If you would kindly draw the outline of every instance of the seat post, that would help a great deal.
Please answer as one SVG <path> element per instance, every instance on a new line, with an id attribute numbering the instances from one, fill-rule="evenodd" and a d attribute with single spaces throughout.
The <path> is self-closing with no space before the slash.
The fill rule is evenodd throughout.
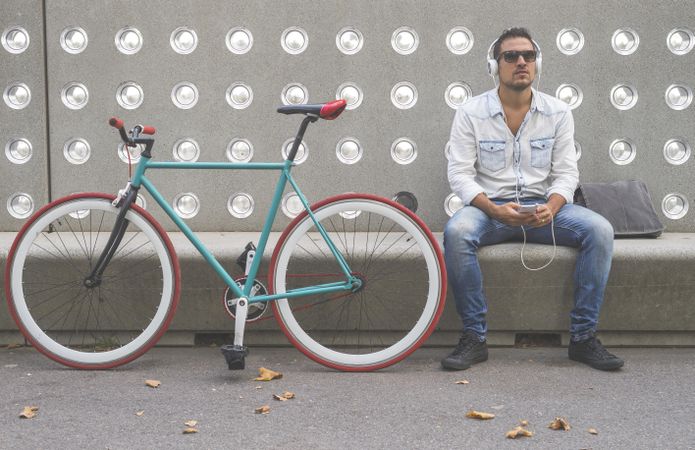
<path id="1" fill-rule="evenodd" d="M 295 138 L 293 145 L 287 159 L 291 161 L 294 161 L 297 152 L 309 123 L 312 123 L 318 120 L 317 116 L 312 115 L 308 114 L 303 120 L 300 126 L 298 133 Z"/>

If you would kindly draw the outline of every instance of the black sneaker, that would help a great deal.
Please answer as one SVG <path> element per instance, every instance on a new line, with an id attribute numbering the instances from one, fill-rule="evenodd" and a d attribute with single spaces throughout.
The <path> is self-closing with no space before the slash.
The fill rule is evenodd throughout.
<path id="1" fill-rule="evenodd" d="M 468 369 L 471 365 L 488 360 L 488 351 L 486 341 L 480 341 L 474 333 L 464 331 L 457 346 L 452 353 L 442 360 L 441 364 L 444 369 L 455 370 L 461 370 Z"/>
<path id="2" fill-rule="evenodd" d="M 569 358 L 572 360 L 584 363 L 596 369 L 603 370 L 615 370 L 621 368 L 624 364 L 623 360 L 607 351 L 599 339 L 593 336 L 591 338 L 576 342 L 570 342 L 568 350 Z"/>

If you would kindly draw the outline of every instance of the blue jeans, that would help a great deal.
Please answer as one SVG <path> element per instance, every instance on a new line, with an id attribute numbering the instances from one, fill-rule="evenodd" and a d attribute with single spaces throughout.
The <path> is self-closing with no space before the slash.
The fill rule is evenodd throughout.
<path id="1" fill-rule="evenodd" d="M 570 334 L 573 341 L 582 340 L 595 332 L 611 265 L 614 234 L 612 226 L 604 217 L 579 205 L 565 204 L 553 219 L 557 245 L 579 248 L 574 274 L 574 306 L 570 315 Z M 463 329 L 475 333 L 481 340 L 485 339 L 487 328 L 486 321 L 487 305 L 483 290 L 483 279 L 477 255 L 477 248 L 507 241 L 521 241 L 523 237 L 520 226 L 509 226 L 490 218 L 481 210 L 471 205 L 461 208 L 448 222 L 444 231 L 444 242 L 445 258 L 449 282 L 453 290 L 457 310 L 463 322 Z M 539 243 L 552 245 L 551 225 L 547 224 L 538 228 L 526 227 L 527 242 Z M 545 199 L 522 199 L 521 204 L 545 203 Z M 499 204 L 507 202 L 495 200 Z"/>

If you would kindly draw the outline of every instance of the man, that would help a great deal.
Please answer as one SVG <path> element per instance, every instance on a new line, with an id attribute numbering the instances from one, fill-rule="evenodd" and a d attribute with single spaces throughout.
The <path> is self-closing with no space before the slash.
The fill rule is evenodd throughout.
<path id="1" fill-rule="evenodd" d="M 552 245 L 554 233 L 557 244 L 579 248 L 574 275 L 574 307 L 571 313 L 569 358 L 602 370 L 613 370 L 622 367 L 623 361 L 606 350 L 594 335 L 612 260 L 613 228 L 607 220 L 592 211 L 573 204 L 573 195 L 578 183 L 573 118 L 567 104 L 531 88 L 540 64 L 540 50 L 525 28 L 512 28 L 504 31 L 493 45 L 489 63 L 491 74 L 498 82 L 498 87 L 474 98 L 458 109 L 452 126 L 448 159 L 448 176 L 451 187 L 465 205 L 449 220 L 444 233 L 445 257 L 448 275 L 454 294 L 457 310 L 463 321 L 462 337 L 453 352 L 441 361 L 443 368 L 461 371 L 488 359 L 486 340 L 486 302 L 482 287 L 482 276 L 476 252 L 479 247 L 512 240 L 525 240 Z M 535 211 L 525 213 L 520 205 L 535 205 Z"/>

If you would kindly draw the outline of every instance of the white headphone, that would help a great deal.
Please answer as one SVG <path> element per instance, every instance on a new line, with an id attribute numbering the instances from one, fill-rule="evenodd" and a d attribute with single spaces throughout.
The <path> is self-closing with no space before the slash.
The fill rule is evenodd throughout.
<path id="1" fill-rule="evenodd" d="M 495 45 L 499 39 L 495 39 L 492 43 L 489 48 L 487 54 L 487 65 L 488 73 L 493 79 L 497 86 L 497 79 L 499 72 L 499 67 L 498 60 L 494 59 L 493 50 Z M 538 82 L 540 82 L 540 78 L 542 65 L 542 53 L 540 48 L 536 41 L 532 39 L 531 41 L 533 46 L 537 53 L 535 64 L 536 64 L 536 74 L 538 78 Z"/>

